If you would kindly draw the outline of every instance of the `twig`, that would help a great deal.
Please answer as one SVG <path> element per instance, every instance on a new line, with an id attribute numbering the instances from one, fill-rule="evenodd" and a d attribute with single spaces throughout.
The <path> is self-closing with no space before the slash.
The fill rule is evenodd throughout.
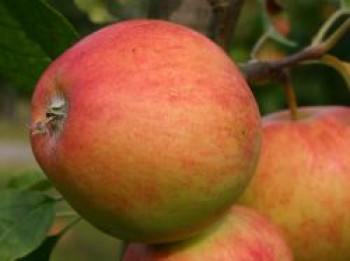
<path id="1" fill-rule="evenodd" d="M 246 78 L 250 82 L 260 82 L 266 80 L 276 79 L 280 79 L 281 70 L 286 68 L 300 63 L 304 61 L 317 59 L 317 58 L 321 57 L 324 53 L 322 46 L 318 45 L 319 46 L 311 46 L 304 49 L 296 53 L 277 61 L 261 61 L 253 60 L 241 66 L 241 70 L 242 70 Z"/>
<path id="2" fill-rule="evenodd" d="M 315 60 L 319 59 L 324 56 L 327 52 L 335 46 L 339 39 L 343 37 L 345 33 L 349 31 L 350 27 L 350 18 L 348 18 L 323 42 L 317 44 L 311 45 L 299 51 L 278 61 L 261 61 L 253 60 L 241 66 L 242 71 L 249 82 L 259 82 L 263 81 L 268 80 L 280 79 L 281 71 L 286 68 L 295 65 L 300 64 L 306 61 Z M 326 22 L 324 26 L 328 28 L 328 22 Z M 324 31 L 322 26 L 321 31 Z M 322 33 L 318 34 L 322 36 Z"/>

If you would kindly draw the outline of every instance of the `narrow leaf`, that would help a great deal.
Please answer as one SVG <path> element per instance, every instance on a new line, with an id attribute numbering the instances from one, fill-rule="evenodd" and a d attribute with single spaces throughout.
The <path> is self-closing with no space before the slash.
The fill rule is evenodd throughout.
<path id="1" fill-rule="evenodd" d="M 283 45 L 290 47 L 296 47 L 297 45 L 295 42 L 289 39 L 284 35 L 282 35 L 280 31 L 276 29 L 275 22 L 274 24 L 273 18 L 275 17 L 281 16 L 280 14 L 283 10 L 281 6 L 276 2 L 271 0 L 258 0 L 259 3 L 261 7 L 262 13 L 262 17 L 263 27 L 265 32 L 264 35 L 268 34 L 269 38 L 273 39 L 275 41 Z"/>
<path id="2" fill-rule="evenodd" d="M 321 60 L 324 64 L 329 66 L 333 68 L 338 71 L 339 75 L 340 73 L 346 83 L 349 90 L 350 90 L 350 63 L 348 62 L 343 61 L 336 57 L 331 55 L 324 55 Z"/>
<path id="3" fill-rule="evenodd" d="M 53 221 L 55 212 L 55 201 L 43 193 L 31 191 L 13 190 L 4 190 L 0 192 L 0 260 L 12 260 L 26 255 L 39 246 L 43 241 Z"/>

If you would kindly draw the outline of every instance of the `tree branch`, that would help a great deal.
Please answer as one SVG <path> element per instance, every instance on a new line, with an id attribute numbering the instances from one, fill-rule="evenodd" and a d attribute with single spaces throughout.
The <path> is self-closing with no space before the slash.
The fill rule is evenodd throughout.
<path id="1" fill-rule="evenodd" d="M 339 39 L 340 39 L 349 31 L 350 27 L 350 18 L 347 18 L 327 39 L 319 43 L 320 40 L 309 46 L 281 60 L 277 61 L 261 61 L 253 60 L 241 66 L 242 71 L 249 82 L 261 82 L 267 80 L 273 80 L 280 79 L 282 71 L 286 68 L 295 65 L 299 64 L 306 61 L 310 61 L 320 59 L 331 49 L 335 46 Z M 328 26 L 327 22 L 324 26 Z"/>
<path id="2" fill-rule="evenodd" d="M 214 34 L 213 38 L 226 52 L 230 50 L 229 49 L 234 33 L 238 20 L 240 12 L 243 6 L 244 0 L 206 0 L 211 4 L 214 15 Z"/>
<path id="3" fill-rule="evenodd" d="M 240 67 L 246 78 L 250 82 L 260 82 L 268 80 L 280 79 L 281 71 L 286 68 L 300 63 L 304 61 L 313 60 L 321 57 L 324 53 L 323 48 L 319 45 L 315 46 L 311 46 L 304 49 L 281 60 L 277 61 L 261 61 L 253 60 L 248 62 Z"/>

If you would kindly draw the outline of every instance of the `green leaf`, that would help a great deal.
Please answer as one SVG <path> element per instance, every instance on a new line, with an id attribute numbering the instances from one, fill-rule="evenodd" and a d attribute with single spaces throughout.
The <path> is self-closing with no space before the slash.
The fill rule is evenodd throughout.
<path id="1" fill-rule="evenodd" d="M 0 77 L 18 86 L 25 87 L 34 87 L 35 84 L 42 71 L 47 67 L 51 60 L 43 51 L 40 46 L 28 39 L 20 25 L 9 13 L 1 0 L 0 5 Z"/>
<path id="2" fill-rule="evenodd" d="M 59 235 L 48 236 L 42 244 L 36 249 L 32 252 L 26 256 L 16 260 L 19 261 L 49 261 L 50 259 L 51 254 L 56 245 L 61 237 L 61 234 L 57 234 Z"/>
<path id="3" fill-rule="evenodd" d="M 49 261 L 52 252 L 55 247 L 60 239 L 62 237 L 74 226 L 82 219 L 79 217 L 76 219 L 68 225 L 61 231 L 58 234 L 46 237 L 45 241 L 43 241 L 41 245 L 33 251 L 26 256 L 23 257 L 19 259 L 16 260 L 19 261 Z"/>
<path id="4" fill-rule="evenodd" d="M 33 88 L 44 69 L 48 66 L 50 62 L 76 41 L 78 37 L 72 26 L 55 10 L 42 0 L 0 0 L 0 78 L 22 88 L 29 89 Z"/>
<path id="5" fill-rule="evenodd" d="M 297 43 L 287 38 L 279 33 L 276 29 L 271 19 L 271 16 L 267 9 L 264 2 L 268 0 L 257 0 L 260 5 L 262 12 L 262 18 L 263 26 L 265 33 L 263 34 L 267 34 L 270 38 L 279 43 L 288 47 L 296 47 Z"/>
<path id="6" fill-rule="evenodd" d="M 43 191 L 52 188 L 52 184 L 49 180 L 45 178 L 43 174 L 36 171 L 32 171 L 30 172 L 26 172 L 16 176 L 12 177 L 9 181 L 7 185 L 7 188 L 21 189 L 24 190 L 32 190 Z"/>
<path id="7" fill-rule="evenodd" d="M 43 0 L 2 0 L 5 6 L 12 16 L 18 21 L 28 38 L 39 45 L 50 58 L 54 59 L 75 42 L 77 41 L 78 35 L 72 26 L 62 15 L 50 6 Z"/>
<path id="8" fill-rule="evenodd" d="M 40 192 L 16 190 L 4 190 L 0 192 L 0 260 L 2 261 L 13 260 L 25 256 L 39 246 L 45 238 L 47 233 L 53 222 L 55 211 L 55 200 Z"/>

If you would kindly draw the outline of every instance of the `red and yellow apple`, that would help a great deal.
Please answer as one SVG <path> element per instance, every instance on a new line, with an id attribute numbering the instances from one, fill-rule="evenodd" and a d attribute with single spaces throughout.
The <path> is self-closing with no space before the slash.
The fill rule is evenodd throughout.
<path id="1" fill-rule="evenodd" d="M 298 112 L 299 118 L 291 121 L 287 111 L 275 113 L 263 118 L 263 131 L 261 153 L 256 173 L 240 202 L 255 208 L 270 217 L 272 221 L 281 227 L 292 247 L 296 260 L 305 261 L 337 261 L 350 260 L 350 119 L 350 107 L 327 106 L 323 107 L 310 107 L 300 108 Z"/>
<path id="2" fill-rule="evenodd" d="M 172 243 L 160 245 L 150 245 L 133 243 L 128 246 L 124 256 L 123 261 L 293 261 L 290 249 L 283 238 L 281 231 L 264 217 L 251 209 L 239 206 L 233 206 L 225 216 L 202 234 L 188 240 Z"/>
<path id="3" fill-rule="evenodd" d="M 42 76 L 36 87 L 32 100 L 32 123 L 31 144 L 37 161 L 52 182 L 72 206 L 87 220 L 105 232 L 128 241 L 151 242 L 164 242 L 181 239 L 194 235 L 217 220 L 243 191 L 250 180 L 256 166 L 260 144 L 261 122 L 255 99 L 240 72 L 229 58 L 219 47 L 202 35 L 188 28 L 164 21 L 146 20 L 132 20 L 108 26 L 83 39 L 53 62 Z"/>

